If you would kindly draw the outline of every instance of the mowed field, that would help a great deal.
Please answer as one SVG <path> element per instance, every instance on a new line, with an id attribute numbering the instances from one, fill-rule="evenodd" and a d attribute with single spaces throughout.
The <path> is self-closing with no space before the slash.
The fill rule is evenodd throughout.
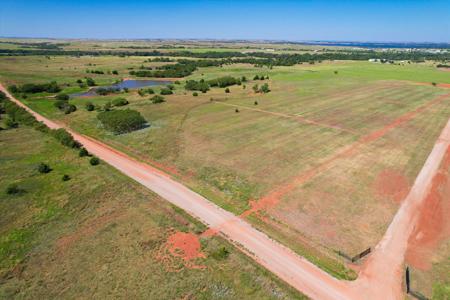
<path id="1" fill-rule="evenodd" d="M 450 84 L 450 75 L 428 64 L 387 65 L 364 62 L 342 62 L 336 61 L 269 69 L 240 64 L 200 69 L 186 79 L 210 79 L 228 75 L 236 77 L 245 76 L 250 80 L 240 86 L 232 86 L 229 93 L 217 88 L 195 97 L 181 85 L 175 85 L 175 95 L 166 96 L 166 103 L 155 105 L 149 101 L 149 96 L 141 97 L 134 91 L 120 95 L 130 101 L 128 107 L 139 111 L 151 123 L 150 127 L 124 135 L 112 135 L 100 127 L 95 112 L 87 112 L 83 106 L 88 100 L 101 106 L 118 95 L 72 99 L 79 111 L 69 115 L 60 114 L 46 95 L 22 100 L 34 109 L 50 117 L 66 123 L 76 130 L 100 139 L 121 150 L 161 168 L 219 205 L 250 220 L 253 224 L 338 277 L 350 278 L 355 275 L 343 267 L 345 261 L 335 253 L 341 251 L 352 256 L 378 242 L 408 191 L 450 115 L 450 89 L 440 83 Z M 127 67 L 151 66 L 156 63 L 144 63 L 145 57 L 84 57 L 78 58 L 6 57 L 0 59 L 0 74 L 2 82 L 13 83 L 56 81 L 74 85 L 75 80 L 86 76 L 85 69 L 117 69 L 120 76 L 88 74 L 101 83 L 110 83 L 119 78 L 128 77 Z M 417 265 L 423 273 L 422 282 L 431 282 L 429 278 L 448 278 L 448 269 L 442 267 L 448 258 L 448 253 L 434 257 L 432 266 Z M 263 95 L 254 93 L 251 86 L 269 83 L 271 92 Z M 270 76 L 265 81 L 252 80 L 255 74 Z M 77 91 L 78 87 L 69 86 L 66 91 Z"/>
<path id="2" fill-rule="evenodd" d="M 90 166 L 87 158 L 79 158 L 77 152 L 61 145 L 51 137 L 27 127 L 0 131 L 0 208 L 2 215 L 0 222 L 0 299 L 56 298 L 110 298 L 175 299 L 189 298 L 204 299 L 305 299 L 301 295 L 260 267 L 249 258 L 219 237 L 199 237 L 206 227 L 102 162 L 99 166 Z M 22 191 L 14 196 L 5 194 L 6 186 L 16 183 Z M 53 170 L 47 174 L 40 174 L 35 167 L 41 162 L 48 163 Z M 72 178 L 68 181 L 61 181 L 64 173 Z"/>

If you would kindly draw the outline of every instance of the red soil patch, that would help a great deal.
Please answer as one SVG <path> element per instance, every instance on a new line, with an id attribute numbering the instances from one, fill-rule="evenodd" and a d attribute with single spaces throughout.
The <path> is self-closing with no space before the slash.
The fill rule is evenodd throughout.
<path id="1" fill-rule="evenodd" d="M 180 268 L 176 268 L 176 258 L 181 258 L 185 267 L 192 269 L 203 269 L 207 267 L 203 265 L 197 265 L 193 262 L 198 258 L 206 258 L 205 254 L 201 252 L 201 245 L 198 236 L 191 233 L 176 232 L 169 236 L 167 241 L 160 250 L 157 256 L 157 258 L 165 263 L 169 270 L 177 272 L 182 270 Z"/>
<path id="2" fill-rule="evenodd" d="M 406 113 L 387 125 L 367 135 L 365 135 L 360 138 L 354 143 L 344 148 L 315 167 L 298 176 L 293 178 L 290 183 L 280 186 L 258 201 L 250 201 L 251 208 L 240 215 L 244 217 L 260 210 L 266 210 L 277 205 L 281 198 L 282 197 L 300 185 L 308 181 L 321 172 L 331 167 L 332 163 L 339 159 L 351 156 L 355 154 L 361 145 L 364 145 L 372 142 L 382 137 L 391 130 L 410 120 L 430 107 L 442 101 L 446 98 L 450 96 L 450 94 L 444 94 L 446 95 L 441 95 L 410 112 Z"/>
<path id="3" fill-rule="evenodd" d="M 417 225 L 408 242 L 408 249 L 406 255 L 407 262 L 416 268 L 423 270 L 428 270 L 431 266 L 431 261 L 433 252 L 439 245 L 442 240 L 450 237 L 450 175 L 450 147 L 449 147 L 440 169 L 433 179 L 432 186 L 422 208 Z"/>
<path id="4" fill-rule="evenodd" d="M 410 186 L 405 176 L 403 176 L 400 172 L 390 169 L 386 169 L 379 173 L 374 183 L 374 187 L 375 193 L 379 196 L 383 198 L 387 198 L 396 202 L 399 203 L 406 197 L 409 191 Z"/>

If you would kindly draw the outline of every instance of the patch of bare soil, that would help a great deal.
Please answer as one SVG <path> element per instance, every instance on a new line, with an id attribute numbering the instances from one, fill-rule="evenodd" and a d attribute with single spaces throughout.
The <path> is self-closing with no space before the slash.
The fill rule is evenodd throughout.
<path id="1" fill-rule="evenodd" d="M 156 258 L 164 263 L 168 270 L 168 271 L 177 272 L 181 271 L 185 267 L 191 269 L 205 269 L 206 265 L 199 265 L 195 263 L 195 260 L 199 258 L 206 258 L 205 254 L 201 250 L 201 246 L 199 237 L 192 233 L 186 233 L 177 231 L 171 234 L 164 245 L 158 251 Z M 180 266 L 179 262 L 181 258 L 182 263 Z"/>
<path id="2" fill-rule="evenodd" d="M 431 267 L 431 261 L 433 252 L 443 240 L 450 237 L 450 178 L 449 174 L 450 166 L 450 147 L 447 152 L 439 171 L 433 179 L 432 186 L 428 194 L 424 204 L 416 227 L 409 241 L 406 255 L 406 259 L 409 264 L 418 269 L 427 270 Z"/>
<path id="3" fill-rule="evenodd" d="M 394 170 L 390 169 L 386 169 L 379 173 L 375 181 L 373 186 L 375 193 L 381 198 L 392 200 L 399 203 L 406 197 L 410 189 L 410 185 L 407 179 L 401 172 Z"/>

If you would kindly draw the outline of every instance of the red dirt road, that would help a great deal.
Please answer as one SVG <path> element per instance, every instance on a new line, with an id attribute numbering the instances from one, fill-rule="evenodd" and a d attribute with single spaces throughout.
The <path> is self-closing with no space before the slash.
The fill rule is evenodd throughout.
<path id="1" fill-rule="evenodd" d="M 210 227 L 218 231 L 227 239 L 262 265 L 295 288 L 314 299 L 402 299 L 402 271 L 404 258 L 409 239 L 420 216 L 420 211 L 443 156 L 450 145 L 450 121 L 449 121 L 410 191 L 388 229 L 385 235 L 363 267 L 358 279 L 352 282 L 341 281 L 334 278 L 311 263 L 256 229 L 240 218 L 222 209 L 198 194 L 172 179 L 162 172 L 146 164 L 139 162 L 120 152 L 96 140 L 69 130 L 78 141 L 89 151 L 120 171 L 153 191 L 165 199 L 199 219 Z M 0 84 L 0 90 L 4 91 L 12 100 L 32 113 L 38 120 L 43 122 L 52 128 L 58 128 L 62 126 L 45 118 L 31 110 L 14 98 Z"/>

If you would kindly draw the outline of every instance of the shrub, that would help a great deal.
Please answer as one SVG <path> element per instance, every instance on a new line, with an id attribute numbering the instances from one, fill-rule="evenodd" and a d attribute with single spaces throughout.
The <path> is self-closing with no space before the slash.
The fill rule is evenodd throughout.
<path id="1" fill-rule="evenodd" d="M 252 88 L 255 93 L 258 93 L 259 92 L 259 88 L 258 84 L 255 84 Z"/>
<path id="2" fill-rule="evenodd" d="M 75 105 L 71 104 L 67 104 L 64 108 L 63 110 L 65 114 L 69 114 L 76 111 L 77 109 Z"/>
<path id="3" fill-rule="evenodd" d="M 438 84 L 436 82 L 432 82 L 432 85 L 435 86 Z"/>
<path id="4" fill-rule="evenodd" d="M 257 75 L 255 75 L 253 79 L 254 80 L 259 80 L 259 76 Z"/>
<path id="5" fill-rule="evenodd" d="M 225 91 L 225 93 L 230 93 L 230 89 L 228 88 L 226 88 Z"/>
<path id="6" fill-rule="evenodd" d="M 63 174 L 62 181 L 67 181 L 71 179 L 69 175 L 65 174 L 64 176 Z"/>
<path id="7" fill-rule="evenodd" d="M 171 89 L 167 88 L 163 88 L 162 90 L 161 88 L 160 95 L 169 95 L 173 94 L 173 91 Z"/>
<path id="8" fill-rule="evenodd" d="M 165 101 L 164 97 L 157 95 L 156 95 L 151 98 L 150 99 L 153 104 L 156 104 L 165 102 Z"/>
<path id="9" fill-rule="evenodd" d="M 104 128 L 117 134 L 130 132 L 141 128 L 145 125 L 146 121 L 139 112 L 133 110 L 127 109 L 125 110 L 106 111 L 98 114 L 98 118 L 101 122 Z"/>
<path id="10" fill-rule="evenodd" d="M 84 157 L 89 155 L 89 153 L 85 148 L 81 148 L 79 152 L 79 157 Z"/>
<path id="11" fill-rule="evenodd" d="M 74 139 L 72 135 L 64 129 L 62 128 L 54 130 L 52 130 L 51 133 L 60 143 L 68 147 L 73 148 L 79 148 L 80 146 L 80 144 L 76 141 Z"/>
<path id="12" fill-rule="evenodd" d="M 89 103 L 86 103 L 85 107 L 87 111 L 92 111 L 96 108 L 95 107 L 91 102 L 87 102 Z"/>
<path id="13" fill-rule="evenodd" d="M 258 105 L 258 101 L 254 101 L 254 105 Z"/>
<path id="14" fill-rule="evenodd" d="M 48 165 L 44 163 L 40 163 L 37 168 L 39 172 L 40 173 L 45 174 L 50 172 L 51 170 L 52 169 Z"/>
<path id="15" fill-rule="evenodd" d="M 86 84 L 89 86 L 96 86 L 96 83 L 95 82 L 92 78 L 88 77 L 86 79 Z"/>
<path id="16" fill-rule="evenodd" d="M 112 103 L 113 106 L 124 106 L 130 103 L 124 98 L 117 98 L 113 100 Z"/>
<path id="17" fill-rule="evenodd" d="M 114 75 L 118 75 L 118 71 L 117 70 L 113 70 L 112 73 Z"/>
<path id="18" fill-rule="evenodd" d="M 59 100 L 67 100 L 65 101 L 69 100 L 69 95 L 68 95 L 64 93 L 59 93 L 61 94 L 57 94 L 56 99 Z"/>
<path id="19" fill-rule="evenodd" d="M 10 184 L 6 189 L 6 193 L 10 195 L 17 194 L 21 191 L 18 186 L 17 184 Z"/>
<path id="20" fill-rule="evenodd" d="M 197 97 L 198 95 L 197 91 L 196 93 L 195 91 L 193 94 L 194 97 Z"/>
<path id="21" fill-rule="evenodd" d="M 99 158 L 95 157 L 92 157 L 89 161 L 92 166 L 95 166 L 99 164 L 100 162 Z"/>

